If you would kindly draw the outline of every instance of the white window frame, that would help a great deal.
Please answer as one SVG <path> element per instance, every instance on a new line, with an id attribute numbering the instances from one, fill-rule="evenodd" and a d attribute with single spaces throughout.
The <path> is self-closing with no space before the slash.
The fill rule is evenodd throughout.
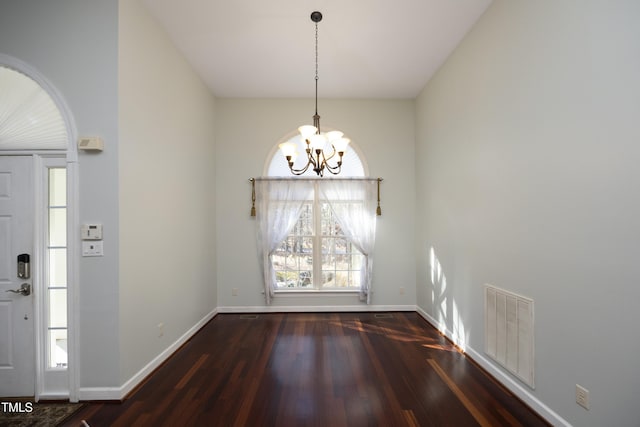
<path id="1" fill-rule="evenodd" d="M 39 398 L 70 398 L 69 364 L 64 367 L 49 367 L 49 360 L 49 292 L 47 278 L 48 270 L 47 265 L 49 225 L 49 169 L 54 168 L 61 168 L 66 170 L 67 178 L 67 200 L 66 204 L 67 216 L 67 240 L 66 244 L 67 262 L 66 292 L 67 296 L 67 316 L 66 323 L 68 351 L 72 349 L 69 343 L 69 317 L 71 271 L 69 267 L 70 263 L 70 239 L 69 227 L 71 212 L 69 208 L 70 199 L 69 186 L 69 172 L 67 159 L 63 156 L 49 157 L 39 157 L 37 170 L 39 171 L 40 191 L 37 213 L 39 220 L 39 228 L 38 249 L 40 262 L 39 293 L 38 306 L 36 320 L 38 324 L 36 328 L 38 337 L 36 348 L 37 370 L 40 376 L 36 393 Z"/>
<path id="2" fill-rule="evenodd" d="M 279 144 L 283 142 L 293 142 L 298 143 L 299 131 L 291 131 L 275 144 L 267 156 L 263 168 L 263 176 L 276 178 L 279 177 L 292 177 L 279 148 Z M 340 175 L 343 178 L 365 178 L 369 176 L 369 167 L 363 154 L 357 143 L 352 140 L 345 156 L 343 170 Z M 273 290 L 273 294 L 302 294 L 306 295 L 319 294 L 361 294 L 361 288 L 342 288 L 338 287 L 328 288 L 314 287 L 308 288 L 277 288 Z M 319 261 L 313 263 L 313 273 L 314 281 L 321 281 L 322 269 L 322 257 L 321 240 L 318 242 L 314 241 L 313 246 L 313 259 Z M 319 197 L 319 190 L 317 184 L 314 187 L 314 204 Z M 314 179 L 313 175 L 299 176 L 303 179 Z M 347 164 L 355 162 L 355 167 L 345 167 Z M 334 130 L 333 128 L 324 126 L 324 130 Z M 314 215 L 320 210 L 314 209 Z M 315 221 L 322 221 L 316 217 Z"/>
<path id="3" fill-rule="evenodd" d="M 318 183 L 314 183 L 313 199 L 307 203 L 311 203 L 313 215 L 312 227 L 313 233 L 311 237 L 312 241 L 312 287 L 275 288 L 274 292 L 283 294 L 290 293 L 353 293 L 357 294 L 361 291 L 360 287 L 322 287 L 323 260 L 322 243 L 325 238 L 333 239 L 336 237 L 326 236 L 322 235 L 322 206 L 323 202 L 319 196 L 320 192 Z M 343 270 L 348 271 L 359 272 L 359 268 L 355 270 Z M 357 251 L 358 250 L 352 247 L 352 251 Z M 362 262 L 364 262 L 364 255 L 360 254 L 363 258 Z M 349 241 L 348 245 L 353 245 Z M 285 238 L 290 238 L 290 235 Z"/>

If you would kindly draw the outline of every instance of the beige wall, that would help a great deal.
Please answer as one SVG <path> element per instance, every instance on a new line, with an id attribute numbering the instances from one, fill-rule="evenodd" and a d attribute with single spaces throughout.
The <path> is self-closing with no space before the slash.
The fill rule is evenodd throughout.
<path id="1" fill-rule="evenodd" d="M 449 332 L 462 331 L 468 349 L 483 358 L 483 284 L 489 283 L 535 299 L 536 390 L 530 390 L 538 409 L 553 411 L 575 426 L 638 425 L 636 397 L 640 392 L 636 356 L 640 349 L 636 325 L 640 324 L 638 243 L 640 239 L 640 168 L 636 165 L 640 155 L 638 119 L 640 115 L 640 55 L 638 50 L 640 5 L 637 1 L 528 1 L 496 0 L 417 100 L 417 163 L 418 226 L 418 305 L 436 319 L 443 320 Z M 590 390 L 592 407 L 588 412 L 575 404 L 575 384 L 580 384 Z M 430 279 L 429 249 L 433 247 L 446 281 Z"/>
<path id="2" fill-rule="evenodd" d="M 214 98 L 176 50 L 167 37 L 138 0 L 121 0 L 119 6 L 119 114 L 120 140 L 119 163 L 120 227 L 120 341 L 121 381 L 126 381 L 216 307 L 215 190 Z M 159 323 L 164 325 L 163 336 L 159 337 Z"/>

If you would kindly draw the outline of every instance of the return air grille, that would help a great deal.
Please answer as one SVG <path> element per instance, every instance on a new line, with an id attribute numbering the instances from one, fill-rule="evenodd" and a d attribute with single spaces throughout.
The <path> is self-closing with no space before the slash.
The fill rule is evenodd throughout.
<path id="1" fill-rule="evenodd" d="M 532 299 L 523 297 L 501 289 L 486 285 L 485 290 L 485 353 L 530 387 L 535 389 L 534 376 L 534 303 Z"/>

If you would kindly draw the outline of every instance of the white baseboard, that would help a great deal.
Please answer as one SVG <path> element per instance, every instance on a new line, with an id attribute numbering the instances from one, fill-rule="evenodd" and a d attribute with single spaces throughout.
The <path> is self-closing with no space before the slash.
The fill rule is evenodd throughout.
<path id="1" fill-rule="evenodd" d="M 270 305 L 268 306 L 234 306 L 218 307 L 218 313 L 267 313 L 290 312 L 369 312 L 392 311 L 416 311 L 416 305 L 364 305 L 314 306 L 278 306 Z"/>
<path id="2" fill-rule="evenodd" d="M 472 348 L 466 344 L 465 353 L 475 362 L 491 375 L 505 387 L 529 406 L 542 417 L 553 425 L 571 427 L 570 424 L 533 395 L 519 383 L 490 361 L 481 353 Z M 428 322 L 452 341 L 455 342 L 452 332 L 420 307 L 416 307 L 416 312 L 424 318 Z"/>
<path id="3" fill-rule="evenodd" d="M 182 346 L 186 342 L 219 312 L 218 309 L 214 309 L 199 321 L 172 344 L 150 362 L 120 387 L 94 387 L 80 388 L 79 393 L 79 400 L 84 401 L 97 400 L 95 401 L 106 400 L 122 400 L 139 384 Z"/>
<path id="4" fill-rule="evenodd" d="M 56 392 L 50 392 L 41 394 L 35 398 L 36 403 L 37 402 L 42 401 L 54 401 L 69 400 L 69 395 L 68 391 L 63 391 L 65 392 L 54 393 Z"/>
<path id="5" fill-rule="evenodd" d="M 121 387 L 81 387 L 79 391 L 78 396 L 79 401 L 100 401 L 117 400 L 121 400 Z"/>

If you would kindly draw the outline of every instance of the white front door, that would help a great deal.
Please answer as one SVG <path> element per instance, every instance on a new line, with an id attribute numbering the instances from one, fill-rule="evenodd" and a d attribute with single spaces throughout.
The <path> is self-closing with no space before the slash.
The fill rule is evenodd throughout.
<path id="1" fill-rule="evenodd" d="M 34 259 L 33 255 L 34 235 L 34 194 L 33 161 L 32 157 L 20 156 L 0 156 L 0 397 L 34 396 L 35 386 L 35 350 L 33 309 L 34 301 L 33 293 Z M 30 257 L 30 277 L 19 277 L 18 257 L 24 254 Z M 30 286 L 31 295 L 24 295 L 28 292 L 13 292 Z"/>

